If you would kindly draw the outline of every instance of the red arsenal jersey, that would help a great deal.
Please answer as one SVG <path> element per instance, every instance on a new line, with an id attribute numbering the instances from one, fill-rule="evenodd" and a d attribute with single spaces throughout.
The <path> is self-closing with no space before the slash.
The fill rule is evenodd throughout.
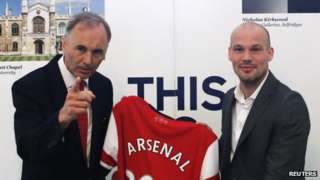
<path id="1" fill-rule="evenodd" d="M 177 121 L 158 112 L 142 99 L 134 96 L 124 98 L 114 106 L 112 115 L 109 124 L 101 158 L 101 165 L 111 170 L 106 179 L 133 180 L 203 180 L 207 179 L 214 180 L 219 180 L 218 165 L 218 143 L 216 135 L 206 127 L 202 125 L 189 122 Z"/>

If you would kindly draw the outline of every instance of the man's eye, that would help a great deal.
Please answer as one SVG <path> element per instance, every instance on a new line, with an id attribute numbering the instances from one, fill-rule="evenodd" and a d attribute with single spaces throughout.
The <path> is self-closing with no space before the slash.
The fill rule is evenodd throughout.
<path id="1" fill-rule="evenodd" d="M 261 51 L 263 49 L 258 47 L 256 48 L 252 48 L 251 51 L 256 52 Z"/>
<path id="2" fill-rule="evenodd" d="M 92 51 L 93 55 L 99 56 L 103 55 L 103 51 L 99 49 L 100 50 L 94 50 Z"/>
<path id="3" fill-rule="evenodd" d="M 104 59 L 104 55 L 105 55 L 102 49 L 96 49 L 92 51 L 92 53 L 93 57 L 100 60 L 100 59 Z"/>
<path id="4" fill-rule="evenodd" d="M 79 51 L 81 53 L 85 53 L 87 49 L 83 46 L 78 46 L 76 47 L 77 51 Z"/>
<path id="5" fill-rule="evenodd" d="M 242 52 L 243 50 L 243 48 L 236 48 L 238 47 L 232 49 L 236 52 Z"/>

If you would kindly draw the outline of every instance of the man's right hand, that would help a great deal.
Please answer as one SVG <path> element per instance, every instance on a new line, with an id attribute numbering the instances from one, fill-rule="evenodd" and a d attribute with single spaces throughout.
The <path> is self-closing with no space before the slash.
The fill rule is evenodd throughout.
<path id="1" fill-rule="evenodd" d="M 82 81 L 80 77 L 77 77 L 75 82 L 74 84 L 69 90 L 67 95 L 63 106 L 60 110 L 59 112 L 58 119 L 61 125 L 66 128 L 70 123 L 71 122 L 76 119 L 78 114 L 84 113 L 86 112 L 92 101 L 95 97 L 95 95 L 91 92 L 93 91 L 87 90 L 81 91 L 80 88 L 81 81 Z"/>

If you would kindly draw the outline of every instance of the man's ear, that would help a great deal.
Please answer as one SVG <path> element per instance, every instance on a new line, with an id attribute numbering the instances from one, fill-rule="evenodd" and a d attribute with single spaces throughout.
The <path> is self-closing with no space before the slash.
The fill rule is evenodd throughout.
<path id="1" fill-rule="evenodd" d="M 67 40 L 68 39 L 64 37 L 63 36 L 61 40 L 62 44 L 62 50 L 64 50 L 66 46 Z"/>
<path id="2" fill-rule="evenodd" d="M 269 63 L 273 58 L 274 52 L 274 50 L 271 46 L 268 50 L 269 57 L 268 59 Z"/>
<path id="3" fill-rule="evenodd" d="M 232 51 L 232 47 L 228 47 L 228 57 L 229 61 L 231 61 L 231 57 L 230 59 Z"/>

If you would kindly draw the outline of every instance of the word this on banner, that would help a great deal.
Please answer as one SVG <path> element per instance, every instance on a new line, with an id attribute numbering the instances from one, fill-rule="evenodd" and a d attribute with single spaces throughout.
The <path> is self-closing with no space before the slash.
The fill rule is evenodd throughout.
<path id="1" fill-rule="evenodd" d="M 177 85 L 175 89 L 164 89 L 164 77 L 128 77 L 128 84 L 135 84 L 137 87 L 137 96 L 144 98 L 146 87 L 145 89 L 145 85 L 156 85 L 157 103 L 157 110 L 164 110 L 164 98 L 169 97 L 177 97 L 177 110 L 185 110 L 185 92 L 186 88 L 189 88 L 190 92 L 189 94 L 190 110 L 198 110 L 198 93 L 199 89 L 197 84 L 198 78 L 193 76 L 187 79 L 184 77 L 179 76 L 177 79 Z M 210 111 L 219 111 L 222 107 L 222 103 L 224 95 L 224 92 L 220 90 L 212 87 L 217 84 L 217 85 L 221 86 L 227 81 L 223 77 L 217 76 L 209 76 L 204 79 L 202 83 L 202 91 L 206 94 L 218 98 L 219 102 L 218 103 L 214 103 L 204 100 L 201 104 L 202 107 Z M 189 87 L 186 87 L 186 81 L 189 81 Z"/>

